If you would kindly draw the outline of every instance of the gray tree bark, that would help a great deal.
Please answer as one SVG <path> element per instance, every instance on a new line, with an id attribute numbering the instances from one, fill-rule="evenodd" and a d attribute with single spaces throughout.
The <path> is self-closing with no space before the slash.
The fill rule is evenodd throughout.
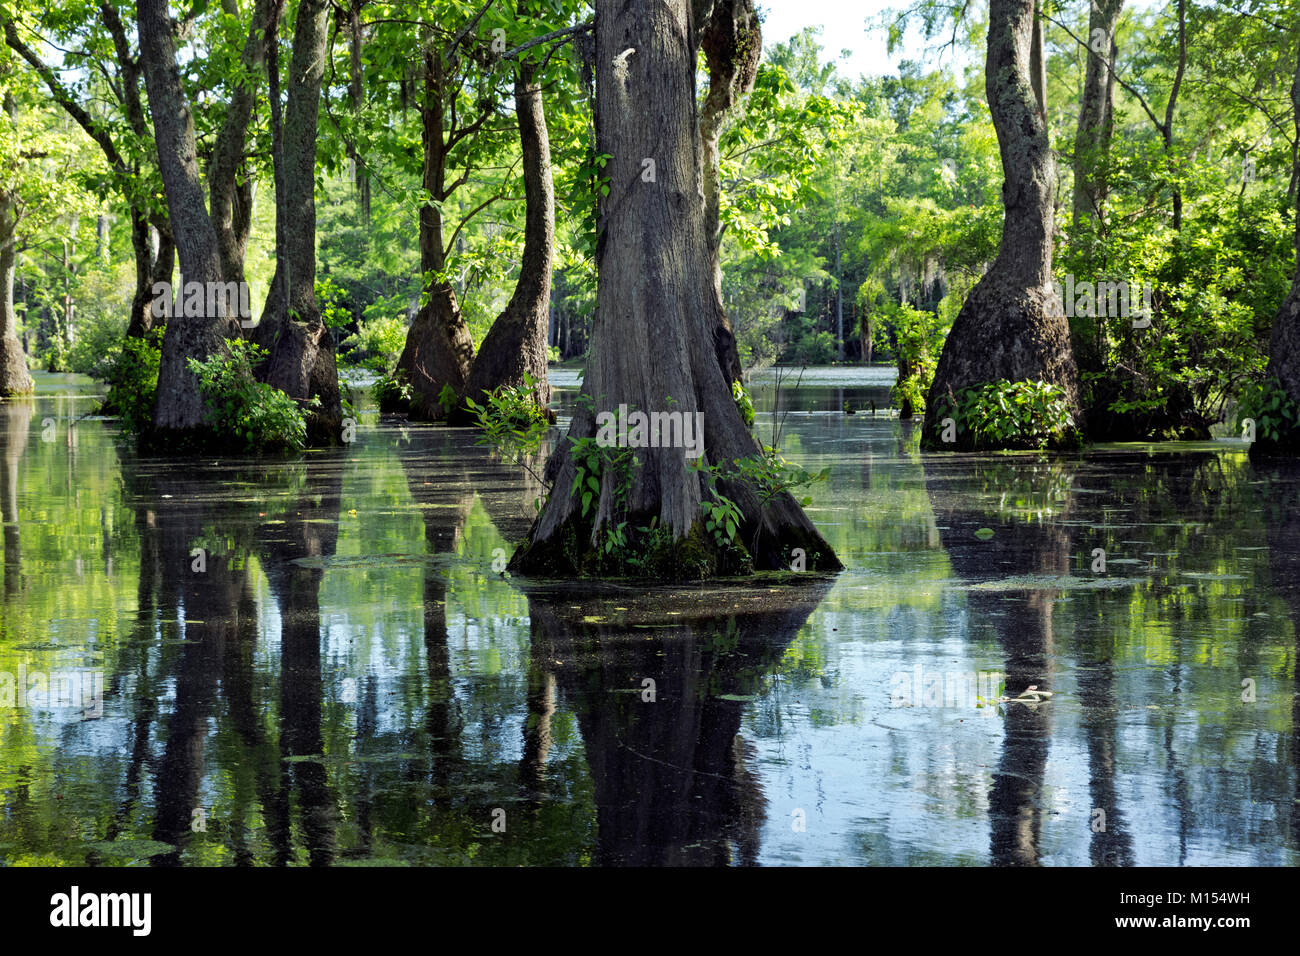
<path id="1" fill-rule="evenodd" d="M 253 78 L 250 82 L 233 84 L 225 119 L 216 141 L 208 172 L 211 217 L 216 233 L 225 281 L 243 282 L 245 253 L 251 225 L 253 177 L 244 169 L 247 133 L 258 98 L 259 81 L 265 65 L 268 38 L 272 36 L 283 7 L 282 0 L 257 0 L 240 62 L 240 71 L 245 76 Z"/>
<path id="2" fill-rule="evenodd" d="M 422 274 L 426 277 L 425 300 L 412 324 L 396 369 L 406 375 L 412 387 L 413 399 L 409 411 L 412 417 L 439 421 L 446 415 L 439 400 L 444 386 L 449 386 L 458 396 L 464 393 L 473 355 L 473 341 L 450 282 L 438 277 L 446 264 L 441 208 L 430 202 L 420 209 L 419 226 Z M 440 204 L 455 190 L 446 187 L 446 166 L 449 144 L 444 122 L 444 96 L 455 96 L 455 89 L 449 90 L 443 53 L 427 40 L 424 52 L 424 97 L 421 105 L 424 160 L 422 184 L 427 194 Z M 466 128 L 449 131 L 451 137 L 464 137 Z"/>
<path id="3" fill-rule="evenodd" d="M 1275 316 L 1269 344 L 1269 358 L 1265 374 L 1277 379 L 1289 397 L 1295 401 L 1300 401 L 1300 199 L 1296 205 L 1295 245 L 1297 252 L 1297 260 L 1290 290 Z M 1291 90 L 1297 133 L 1300 137 L 1300 55 Z M 1276 450 L 1257 440 L 1251 449 L 1252 457 Z"/>
<path id="4" fill-rule="evenodd" d="M 752 90 L 761 56 L 762 45 L 761 28 L 752 0 L 712 0 L 712 13 L 704 14 L 709 3 L 697 1 L 695 15 L 709 76 L 709 89 L 699 114 L 699 128 L 704 204 L 704 226 L 707 238 L 713 297 L 715 354 L 729 382 L 739 381 L 742 372 L 733 330 L 723 305 L 722 290 L 721 249 L 723 231 L 719 219 L 721 186 L 719 145 L 725 119 L 739 101 Z"/>
<path id="5" fill-rule="evenodd" d="M 596 259 L 598 272 L 596 319 L 582 390 L 593 406 L 576 411 L 568 436 L 574 439 L 596 435 L 594 412 L 616 410 L 621 403 L 648 412 L 703 413 L 703 457 L 711 464 L 759 454 L 757 442 L 744 423 L 714 349 L 716 324 L 699 150 L 695 82 L 699 22 L 707 22 L 708 8 L 697 18 L 689 0 L 598 0 L 596 10 L 596 120 L 598 152 L 612 156 L 605 169 L 611 191 L 600 203 Z M 625 505 L 632 527 L 654 517 L 680 541 L 699 521 L 705 487 L 679 447 L 642 448 Z M 761 509 L 753 489 L 738 483 L 722 490 L 742 508 L 742 540 L 751 543 L 755 568 L 786 568 L 792 547 L 805 548 L 809 568 L 839 569 L 833 551 L 788 494 Z M 521 571 L 573 571 L 572 559 L 558 543 L 566 526 L 586 530 L 570 491 L 576 469 L 566 444 L 558 453 L 554 489 L 513 565 Z M 614 513 L 614 479 L 606 473 L 584 547 L 595 547 L 598 532 Z"/>
<path id="6" fill-rule="evenodd" d="M 347 10 L 350 47 L 349 100 L 354 117 L 359 117 L 364 105 L 364 98 L 362 52 L 364 44 L 364 36 L 361 20 L 361 8 L 365 0 L 352 0 Z M 353 176 L 363 222 L 369 224 L 371 217 L 371 187 L 370 178 L 361 156 L 354 142 L 348 144 L 348 154 L 353 163 Z"/>
<path id="7" fill-rule="evenodd" d="M 1073 218 L 1076 228 L 1087 219 L 1099 227 L 1104 226 L 1104 209 L 1108 191 L 1107 167 L 1113 130 L 1113 101 L 1114 75 L 1111 67 L 1117 56 L 1116 25 L 1123 7 L 1123 0 L 1093 0 L 1090 10 L 1086 52 L 1086 67 L 1076 134 L 1074 160 Z"/>
<path id="8" fill-rule="evenodd" d="M 314 198 L 318 112 L 328 37 L 326 29 L 330 6 L 326 0 L 301 0 L 296 18 L 281 149 L 278 158 L 283 195 L 277 198 L 277 265 L 262 318 L 252 338 L 271 354 L 261 373 L 266 382 L 302 403 L 318 397 L 320 405 L 307 413 L 309 440 L 314 444 L 332 443 L 340 438 L 342 412 L 333 337 L 323 321 L 314 290 L 316 271 L 315 249 L 316 215 Z"/>
<path id="9" fill-rule="evenodd" d="M 1085 236 L 1098 237 L 1105 231 L 1105 206 L 1108 193 L 1108 167 L 1113 128 L 1114 65 L 1117 55 L 1116 26 L 1124 0 L 1092 0 L 1085 48 L 1086 64 L 1074 147 L 1072 213 L 1075 243 L 1085 242 Z M 1101 324 L 1089 317 L 1071 323 L 1074 354 L 1081 372 L 1102 372 L 1104 364 L 1104 332 Z"/>
<path id="10" fill-rule="evenodd" d="M 927 445 L 951 448 L 940 443 L 939 409 L 944 400 L 966 388 L 998 380 L 1042 380 L 1062 387 L 1076 422 L 1082 427 L 1083 415 L 1078 374 L 1071 349 L 1068 324 L 1052 283 L 1053 196 L 1057 177 L 1046 125 L 1033 86 L 1030 67 L 1035 27 L 1035 0 L 991 0 L 986 68 L 986 93 L 999 143 L 1004 179 L 1002 194 L 1005 213 L 1002 238 L 997 258 L 969 295 L 948 335 L 927 400 L 925 431 Z"/>
<path id="11" fill-rule="evenodd" d="M 137 275 L 136 284 L 126 336 L 139 338 L 155 328 L 162 328 L 166 322 L 166 317 L 153 311 L 154 296 L 152 291 L 155 284 L 163 282 L 171 284 L 175 270 L 176 258 L 175 246 L 169 231 L 154 230 L 157 240 L 156 250 L 150 235 L 150 223 L 132 211 L 132 240 L 135 253 Z"/>
<path id="12" fill-rule="evenodd" d="M 0 188 L 0 397 L 29 394 L 34 390 L 34 384 L 28 369 L 26 353 L 17 337 L 16 316 L 14 305 L 14 281 L 16 270 L 16 229 L 19 218 L 16 200 L 9 191 Z"/>
<path id="13" fill-rule="evenodd" d="M 182 275 L 186 282 L 219 282 L 223 277 L 216 233 L 206 211 L 197 162 L 193 116 L 181 87 L 166 0 L 139 0 L 137 13 L 142 63 L 153 121 L 161 171 Z M 197 379 L 185 365 L 187 357 L 205 358 L 225 349 L 225 340 L 240 335 L 237 317 L 202 314 L 197 316 L 171 316 L 164 335 L 153 429 L 158 436 L 177 434 L 199 428 L 204 424 L 205 408 Z"/>

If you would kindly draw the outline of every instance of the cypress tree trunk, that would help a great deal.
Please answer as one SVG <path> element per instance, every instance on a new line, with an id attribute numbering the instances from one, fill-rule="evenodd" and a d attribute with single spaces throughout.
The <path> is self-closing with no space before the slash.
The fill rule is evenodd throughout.
<path id="1" fill-rule="evenodd" d="M 430 202 L 421 208 L 419 218 L 421 269 L 426 281 L 426 298 L 408 332 L 406 343 L 396 368 L 407 375 L 414 395 L 409 411 L 412 417 L 439 421 L 446 415 L 439 399 L 445 386 L 449 386 L 458 396 L 464 393 L 473 353 L 473 342 L 450 282 L 437 277 L 445 266 L 442 217 L 440 207 Z M 427 194 L 440 203 L 451 194 L 445 187 L 446 143 L 444 139 L 443 97 L 444 93 L 444 64 L 441 52 L 427 40 L 424 55 L 424 98 L 421 107 L 424 159 L 422 185 Z M 446 93 L 454 97 L 455 89 Z"/>
<path id="2" fill-rule="evenodd" d="M 155 284 L 164 282 L 171 284 L 175 269 L 176 249 L 169 232 L 165 230 L 155 230 L 157 245 L 156 251 L 150 235 L 150 224 L 141 214 L 132 210 L 132 240 L 136 263 L 136 290 L 133 297 L 126 336 L 139 339 L 154 328 L 161 329 L 166 323 L 166 317 L 153 311 L 154 294 L 152 290 Z"/>
<path id="3" fill-rule="evenodd" d="M 715 351 L 715 316 L 698 149 L 695 80 L 697 33 L 689 0 L 598 1 L 596 13 L 597 149 L 611 157 L 605 169 L 611 191 L 601 202 L 597 246 L 597 315 L 582 392 L 592 403 L 576 412 L 568 435 L 574 439 L 596 436 L 595 412 L 614 412 L 622 403 L 646 413 L 678 412 L 693 423 L 703 414 L 702 454 L 709 464 L 758 455 L 759 448 L 735 404 Z M 557 454 L 554 487 L 524 547 L 513 558 L 514 567 L 525 572 L 567 573 L 576 570 L 614 514 L 618 480 L 605 468 L 593 517 L 584 517 L 570 492 L 577 470 L 566 444 Z M 635 451 L 640 463 L 620 506 L 632 528 L 654 519 L 680 542 L 700 520 L 704 486 L 681 447 L 642 447 Z M 738 483 L 722 489 L 743 511 L 740 540 L 749 545 L 756 568 L 787 568 L 792 547 L 805 549 L 808 568 L 839 569 L 834 553 L 788 494 L 761 508 L 753 489 Z"/>
<path id="4" fill-rule="evenodd" d="M 245 175 L 241 184 L 239 174 L 244 164 L 247 131 L 258 97 L 259 81 L 264 69 L 268 39 L 277 25 L 283 4 L 274 0 L 257 0 L 240 63 L 240 72 L 250 80 L 234 84 L 224 123 L 219 133 L 208 172 L 211 216 L 216 233 L 225 281 L 244 281 L 243 265 L 251 223 L 253 176 Z"/>
<path id="5" fill-rule="evenodd" d="M 0 397 L 27 394 L 35 389 L 27 364 L 27 358 L 17 334 L 14 301 L 14 281 L 16 270 L 16 230 L 18 219 L 17 207 L 13 197 L 8 191 L 0 189 Z"/>
<path id="6" fill-rule="evenodd" d="M 1086 52 L 1086 67 L 1076 134 L 1073 164 L 1073 241 L 1077 243 L 1100 236 L 1105 230 L 1105 206 L 1108 193 L 1108 167 L 1113 128 L 1113 100 L 1114 74 L 1111 67 L 1117 56 L 1115 30 L 1124 0 L 1096 0 L 1091 4 Z M 1080 372 L 1103 372 L 1104 344 L 1101 324 L 1095 318 L 1081 317 L 1071 323 L 1073 349 Z"/>
<path id="7" fill-rule="evenodd" d="M 703 171 L 704 221 L 708 247 L 713 299 L 715 354 L 729 382 L 739 381 L 742 373 L 734 334 L 723 305 L 721 259 L 722 228 L 719 221 L 721 186 L 719 145 L 725 118 L 739 100 L 752 90 L 761 56 L 762 45 L 761 28 L 751 0 L 715 0 L 711 15 L 703 25 L 701 39 L 709 74 L 709 90 L 700 112 L 699 131 Z"/>
<path id="8" fill-rule="evenodd" d="M 193 117 L 181 87 L 166 0 L 138 0 L 138 27 L 143 65 L 163 181 L 184 282 L 218 282 L 223 278 L 216 233 L 206 211 L 197 163 Z M 192 357 L 204 358 L 225 349 L 225 339 L 240 335 L 237 317 L 201 314 L 171 316 L 164 336 L 153 429 L 159 435 L 182 433 L 203 426 L 205 410 L 197 378 L 186 368 L 185 359 Z"/>
<path id="9" fill-rule="evenodd" d="M 1090 8 L 1086 67 L 1076 134 L 1074 162 L 1073 220 L 1076 229 L 1087 219 L 1099 228 L 1104 225 L 1104 208 L 1108 190 L 1107 168 L 1113 129 L 1113 98 L 1114 76 L 1110 66 L 1116 58 L 1116 25 L 1123 6 L 1123 0 L 1095 0 Z"/>
<path id="10" fill-rule="evenodd" d="M 1266 370 L 1267 376 L 1277 379 L 1288 396 L 1294 401 L 1300 401 L 1300 199 L 1296 206 L 1295 244 L 1297 252 L 1297 259 L 1290 290 L 1275 316 L 1269 344 L 1269 358 Z M 1295 122 L 1298 136 L 1300 133 L 1300 56 L 1298 56 L 1297 67 L 1291 90 L 1292 103 L 1295 108 Z M 1252 457 L 1278 450 L 1259 440 L 1251 447 Z M 1284 440 L 1284 444 L 1292 445 L 1300 441 L 1296 436 L 1289 436 L 1289 441 Z"/>
<path id="11" fill-rule="evenodd" d="M 520 274 L 510 302 L 494 322 L 471 366 L 465 388 L 465 396 L 481 404 L 486 400 L 486 393 L 500 387 L 520 387 L 526 373 L 535 381 L 534 400 L 545 410 L 551 397 L 547 373 L 547 344 L 555 227 L 554 194 L 549 141 L 541 88 L 534 78 L 534 66 L 521 62 L 517 68 L 514 91 L 521 144 L 526 208 L 525 241 Z"/>
<path id="12" fill-rule="evenodd" d="M 362 52 L 365 41 L 361 21 L 361 8 L 366 0 L 352 0 L 347 10 L 348 22 L 350 63 L 349 88 L 349 99 L 354 118 L 359 117 L 364 106 L 364 97 Z M 359 209 L 363 222 L 368 225 L 371 219 L 371 186 L 369 174 L 354 141 L 348 144 L 348 155 L 353 164 L 353 178 L 358 197 Z"/>
<path id="13" fill-rule="evenodd" d="M 970 386 L 1001 380 L 1042 380 L 1063 387 L 1076 423 L 1083 427 L 1078 374 L 1071 350 L 1068 324 L 1052 283 L 1053 194 L 1057 180 L 1048 135 L 1030 72 L 1035 27 L 1035 0 L 991 0 L 986 69 L 986 92 L 999 144 L 1004 177 L 1002 195 L 1005 212 L 1002 238 L 997 258 L 969 295 L 948 335 L 927 400 L 925 440 L 930 447 L 953 448 L 940 442 L 939 409 L 944 400 Z M 959 434 L 957 448 L 968 437 Z"/>
<path id="14" fill-rule="evenodd" d="M 308 413 L 309 440 L 316 445 L 339 440 L 342 414 L 333 337 L 323 321 L 314 291 L 316 214 L 314 199 L 318 110 L 328 37 L 326 29 L 330 5 L 324 0 L 304 0 L 298 6 L 281 147 L 277 158 L 284 195 L 277 197 L 277 266 L 263 316 L 253 335 L 254 341 L 268 350 L 271 356 L 261 372 L 266 382 L 300 402 L 319 397 L 321 405 Z"/>

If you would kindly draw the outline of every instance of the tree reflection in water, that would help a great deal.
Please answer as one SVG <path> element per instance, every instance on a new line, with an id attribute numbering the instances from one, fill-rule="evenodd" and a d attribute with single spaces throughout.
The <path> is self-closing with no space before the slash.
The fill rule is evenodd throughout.
<path id="1" fill-rule="evenodd" d="M 658 593 L 628 587 L 611 592 L 590 588 L 529 589 L 533 656 L 556 680 L 578 720 L 597 798 L 598 862 L 603 865 L 687 865 L 752 864 L 757 860 L 759 831 L 766 815 L 766 803 L 757 774 L 747 765 L 754 751 L 739 733 L 745 707 L 829 589 L 829 582 L 816 581 L 776 589 Z"/>

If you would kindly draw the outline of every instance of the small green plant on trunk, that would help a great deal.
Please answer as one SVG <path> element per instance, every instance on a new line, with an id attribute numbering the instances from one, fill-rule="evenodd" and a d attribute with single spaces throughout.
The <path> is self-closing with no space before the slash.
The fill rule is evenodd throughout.
<path id="1" fill-rule="evenodd" d="M 750 396 L 740 381 L 733 381 L 732 386 L 732 396 L 745 422 L 746 426 L 752 428 L 755 420 L 755 409 Z"/>
<path id="2" fill-rule="evenodd" d="M 216 354 L 203 361 L 187 359 L 188 369 L 199 378 L 200 387 L 207 409 L 206 420 L 212 430 L 213 444 L 249 451 L 286 450 L 299 451 L 306 445 L 306 420 L 299 403 L 271 385 L 255 380 L 253 366 L 266 357 L 266 351 L 253 343 L 238 338 L 227 341 L 228 355 Z"/>
<path id="3" fill-rule="evenodd" d="M 710 498 L 701 503 L 706 517 L 706 530 L 712 534 L 720 548 L 732 548 L 742 519 L 739 507 L 719 490 L 719 482 L 745 483 L 758 496 L 760 512 L 781 494 L 794 494 L 798 489 L 829 479 L 829 468 L 814 473 L 786 460 L 775 447 L 763 446 L 763 453 L 712 466 L 698 464 L 708 486 Z M 757 549 L 762 527 L 759 523 L 749 544 L 750 553 Z M 811 504 L 811 497 L 805 496 L 798 499 L 802 508 Z"/>

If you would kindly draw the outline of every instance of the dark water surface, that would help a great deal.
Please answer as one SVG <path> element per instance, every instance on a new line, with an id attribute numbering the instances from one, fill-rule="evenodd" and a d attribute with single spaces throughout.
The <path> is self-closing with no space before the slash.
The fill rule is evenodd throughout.
<path id="1" fill-rule="evenodd" d="M 492 568 L 526 532 L 539 488 L 474 445 L 472 432 L 386 423 L 365 412 L 354 444 L 293 459 L 141 460 L 118 437 L 115 423 L 92 418 L 94 386 L 65 377 L 41 376 L 36 400 L 0 404 L 0 504 L 5 522 L 0 630 L 0 861 L 10 864 L 475 863 L 502 864 L 1269 864 L 1300 863 L 1300 721 L 1293 614 L 1300 599 L 1300 468 L 1251 468 L 1240 442 L 1103 447 L 1077 457 L 920 455 L 913 426 L 840 408 L 886 407 L 888 380 L 878 371 L 819 370 L 794 393 L 758 393 L 759 410 L 786 409 L 781 443 L 789 459 L 833 472 L 808 509 L 849 570 L 806 587 L 598 588 L 505 579 Z"/>

